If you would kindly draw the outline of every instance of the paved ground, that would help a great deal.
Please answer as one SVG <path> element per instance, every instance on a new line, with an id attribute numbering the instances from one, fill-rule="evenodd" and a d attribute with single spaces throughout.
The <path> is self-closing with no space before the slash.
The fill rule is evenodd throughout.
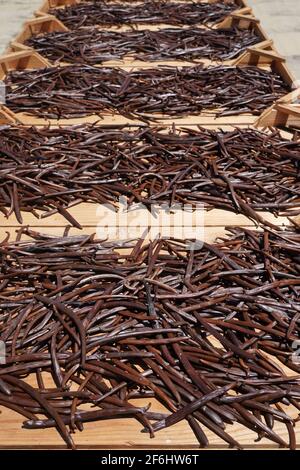
<path id="1" fill-rule="evenodd" d="M 294 72 L 296 79 L 300 80 L 300 0 L 246 0 L 249 6 L 253 8 L 255 14 L 260 20 L 263 27 L 269 35 L 274 41 L 275 45 L 281 54 L 287 58 L 290 68 Z"/>
<path id="2" fill-rule="evenodd" d="M 291 69 L 295 72 L 296 78 L 300 80 L 300 0 L 247 0 L 249 5 L 253 7 L 257 17 L 260 18 L 262 24 L 265 29 L 274 40 L 277 48 L 281 53 L 287 57 Z M 31 17 L 34 11 L 42 4 L 42 0 L 0 0 L 0 52 L 2 52 L 11 38 L 19 32 L 23 21 Z"/>

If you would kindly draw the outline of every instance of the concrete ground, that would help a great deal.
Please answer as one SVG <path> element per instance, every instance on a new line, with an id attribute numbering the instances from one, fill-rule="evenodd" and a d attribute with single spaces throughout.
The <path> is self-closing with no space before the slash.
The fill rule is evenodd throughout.
<path id="1" fill-rule="evenodd" d="M 33 15 L 34 11 L 38 9 L 42 4 L 44 0 L 0 0 L 0 53 L 3 53 L 10 40 L 20 32 L 22 24 L 25 20 L 30 19 Z"/>
<path id="2" fill-rule="evenodd" d="M 246 0 L 253 9 L 256 15 L 261 21 L 263 27 L 274 41 L 277 48 L 287 59 L 291 69 L 295 73 L 296 79 L 300 79 L 300 0 Z M 0 53 L 3 52 L 9 41 L 20 31 L 22 23 L 27 19 L 31 18 L 34 11 L 42 4 L 42 0 L 0 0 Z"/>

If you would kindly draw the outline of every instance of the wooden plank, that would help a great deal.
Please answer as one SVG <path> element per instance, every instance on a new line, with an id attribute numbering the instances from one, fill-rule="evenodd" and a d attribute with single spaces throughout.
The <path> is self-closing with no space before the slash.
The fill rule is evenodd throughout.
<path id="1" fill-rule="evenodd" d="M 198 449 L 199 447 L 195 437 L 191 432 L 186 422 L 181 422 L 176 425 L 158 432 L 153 440 L 147 434 L 141 433 L 141 424 L 132 419 L 121 419 L 92 423 L 86 423 L 82 433 L 78 432 L 72 437 L 79 448 L 108 449 L 177 449 Z M 28 430 L 22 429 L 22 423 L 24 419 L 12 411 L 0 407 L 1 412 L 0 441 L 0 448 L 29 448 L 33 449 L 48 448 L 66 448 L 58 433 L 54 429 L 40 430 Z M 257 449 L 274 449 L 278 447 L 266 439 L 262 439 L 259 443 L 255 443 L 256 434 L 238 424 L 227 427 L 227 431 L 246 448 Z M 222 449 L 228 447 L 217 436 L 203 426 L 203 428 L 209 439 L 211 449 L 215 448 Z M 133 400 L 132 403 L 141 406 L 146 406 L 151 402 L 151 410 L 161 412 L 165 411 L 163 407 L 154 400 Z M 286 428 L 282 423 L 276 423 L 274 430 L 283 438 L 288 440 Z M 300 440 L 300 427 L 298 422 L 295 430 L 298 443 Z M 298 415 L 295 409 L 294 418 Z"/>
<path id="2" fill-rule="evenodd" d="M 104 226 L 110 223 L 110 216 L 108 213 L 106 219 L 99 216 L 103 213 L 99 204 L 83 203 L 82 204 L 69 208 L 68 211 L 75 219 L 79 221 L 82 226 L 95 227 L 99 225 Z M 229 225 L 234 226 L 238 225 L 255 226 L 247 217 L 241 214 L 237 214 L 224 210 L 218 209 L 214 209 L 210 211 L 203 211 L 203 222 L 205 227 L 223 227 Z M 32 227 L 41 226 L 45 226 L 63 227 L 68 224 L 65 218 L 59 214 L 55 214 L 50 217 L 36 219 L 31 213 L 26 212 L 22 212 L 23 221 L 23 225 Z M 279 226 L 289 225 L 287 217 L 277 217 L 267 212 L 259 212 L 260 215 L 264 217 L 266 221 L 270 222 Z M 7 220 L 2 213 L 0 215 L 0 227 L 15 227 L 20 226 L 16 219 L 15 215 L 13 213 Z"/>
<path id="3" fill-rule="evenodd" d="M 105 126 L 124 125 L 145 125 L 145 122 L 137 119 L 130 119 L 121 115 L 102 115 L 102 119 L 100 116 L 94 115 L 78 118 L 54 120 L 55 119 L 46 119 L 34 116 L 31 116 L 25 113 L 15 113 L 16 120 L 25 125 L 40 126 L 71 126 L 85 123 L 88 124 L 97 124 Z M 179 118 L 172 118 L 161 115 L 151 115 L 156 119 L 148 124 L 152 125 L 161 124 L 169 125 L 174 124 L 183 127 L 188 125 L 215 126 L 219 127 L 231 124 L 242 126 L 254 124 L 258 117 L 247 113 L 242 115 L 231 117 L 224 116 L 216 118 L 215 114 L 211 113 L 207 113 L 207 115 L 202 114 L 198 115 Z"/>
<path id="4" fill-rule="evenodd" d="M 41 221 L 39 225 L 31 225 L 30 227 L 33 231 L 37 232 L 51 236 L 63 236 L 66 224 L 54 225 L 44 225 Z M 224 225 L 217 226 L 205 226 L 203 235 L 203 241 L 210 243 L 214 242 L 218 237 L 223 237 L 227 232 Z M 3 226 L 1 223 L 0 228 L 0 241 L 5 239 L 8 231 L 10 234 L 10 241 L 14 241 L 21 226 Z M 91 226 L 83 225 L 83 230 L 71 227 L 69 232 L 69 236 L 82 235 L 88 234 L 87 235 L 97 234 L 97 226 Z M 244 224 L 239 225 L 247 227 L 254 229 L 254 225 L 248 222 Z M 31 239 L 25 235 L 22 236 L 22 240 Z"/>
<path id="5" fill-rule="evenodd" d="M 280 113 L 276 104 L 269 108 L 251 124 L 246 122 L 232 123 L 230 117 L 225 118 L 221 126 L 219 120 L 211 119 L 200 125 L 208 129 L 217 130 L 221 128 L 224 131 L 232 130 L 238 125 L 239 128 L 258 128 L 262 130 L 266 130 L 270 127 L 278 127 L 283 126 L 293 128 L 300 126 L 300 106 L 287 101 L 284 112 L 285 116 L 284 119 L 280 116 L 283 111 L 283 107 Z M 65 127 L 69 127 L 86 124 L 96 124 L 100 126 L 106 125 L 121 126 L 126 125 L 131 128 L 139 126 L 146 126 L 145 122 L 131 121 L 124 121 L 119 124 L 112 120 L 104 120 L 94 117 L 87 119 L 83 124 L 80 119 L 53 121 L 46 121 L 46 125 L 52 128 Z M 19 124 L 26 127 L 34 126 L 38 128 L 45 126 L 45 122 L 37 120 L 36 124 L 32 124 L 31 120 L 25 115 L 21 115 L 23 122 L 17 119 L 17 115 L 4 106 L 0 106 L 0 124 Z M 187 119 L 182 119 L 179 127 L 178 122 L 176 127 L 188 128 L 197 130 L 199 125 L 192 116 Z M 163 121 L 160 125 L 165 126 L 167 130 L 171 125 L 175 124 L 174 121 L 170 122 Z M 281 133 L 283 137 L 290 138 L 290 132 L 286 132 L 281 129 Z"/>

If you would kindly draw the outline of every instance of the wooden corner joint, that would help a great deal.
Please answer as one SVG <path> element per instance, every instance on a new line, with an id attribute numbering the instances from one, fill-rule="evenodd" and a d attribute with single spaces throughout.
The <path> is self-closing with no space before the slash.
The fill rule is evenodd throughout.
<path id="1" fill-rule="evenodd" d="M 274 106 L 276 110 L 282 113 L 288 114 L 299 118 L 300 120 L 300 106 L 298 105 L 292 104 L 288 104 L 277 102 Z"/>
<path id="2" fill-rule="evenodd" d="M 1 105 L 0 103 L 0 125 L 7 124 L 13 124 L 20 123 L 15 114 L 4 105 Z"/>
<path id="3" fill-rule="evenodd" d="M 271 51 L 275 52 L 281 57 L 273 47 L 274 41 L 271 39 L 267 39 L 248 47 L 247 50 L 251 52 L 252 50 L 257 51 L 257 50 L 264 51 Z"/>
<path id="4" fill-rule="evenodd" d="M 279 105 L 287 104 L 285 105 L 290 105 L 299 106 L 300 102 L 300 87 L 297 87 L 289 93 L 278 100 L 275 104 L 276 105 L 281 104 Z"/>
<path id="5" fill-rule="evenodd" d="M 32 51 L 32 48 L 24 44 L 17 41 L 11 41 L 7 50 L 7 52 L 8 54 L 17 52 L 22 51 Z"/>
<path id="6" fill-rule="evenodd" d="M 238 6 L 237 10 L 234 11 L 233 14 L 240 15 L 252 15 L 253 13 L 253 11 L 251 7 L 247 6 L 242 6 L 240 7 Z"/>
<path id="7" fill-rule="evenodd" d="M 250 8 L 250 12 L 246 14 L 247 13 L 240 11 L 242 10 L 237 10 L 229 14 L 223 20 L 219 22 L 216 26 L 217 29 L 223 29 L 230 28 L 234 26 L 238 26 L 246 28 L 248 28 L 251 24 L 256 25 L 254 24 L 259 24 L 259 20 L 254 16 L 251 9 Z"/>
<path id="8" fill-rule="evenodd" d="M 80 0 L 44 0 L 44 2 L 40 8 L 35 12 L 35 17 L 39 17 L 43 16 L 48 13 L 50 9 L 58 7 L 69 6 L 77 4 L 81 3 L 80 2 Z"/>

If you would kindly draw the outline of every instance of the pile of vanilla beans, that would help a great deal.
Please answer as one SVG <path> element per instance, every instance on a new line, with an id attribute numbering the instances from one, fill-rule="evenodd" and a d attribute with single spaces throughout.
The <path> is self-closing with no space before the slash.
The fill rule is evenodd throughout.
<path id="1" fill-rule="evenodd" d="M 141 430 L 152 435 L 185 419 L 202 447 L 208 446 L 207 429 L 234 448 L 242 447 L 230 434 L 230 426 L 235 422 L 256 434 L 258 439 L 266 438 L 282 447 L 296 448 L 294 427 L 300 407 L 300 367 L 294 345 L 300 339 L 300 234 L 295 230 L 286 232 L 267 230 L 261 232 L 231 227 L 231 234 L 217 243 L 194 247 L 178 240 L 160 240 L 144 244 L 142 240 L 122 246 L 97 240 L 92 236 L 65 236 L 58 238 L 42 235 L 23 228 L 19 232 L 16 242 L 9 243 L 8 236 L 0 245 L 1 268 L 0 339 L 6 343 L 6 365 L 0 365 L 0 404 L 24 416 L 23 428 L 29 429 L 56 428 L 69 447 L 75 447 L 72 435 L 76 430 L 83 431 L 85 422 L 132 417 L 139 422 Z M 164 406 L 165 412 L 156 412 L 144 404 L 154 397 Z M 286 426 L 288 436 L 278 435 L 277 425 Z M 131 399 L 143 399 L 140 406 L 131 404 Z M 36 385 L 28 384 L 28 376 L 36 378 Z M 24 234 L 35 240 L 21 241 Z"/>
<path id="2" fill-rule="evenodd" d="M 157 31 L 145 30 L 120 32 L 116 31 L 101 31 L 97 29 L 66 32 L 56 32 L 34 36 L 27 40 L 25 44 L 31 47 L 48 59 L 55 62 L 82 63 L 93 65 L 99 64 L 103 62 L 131 57 L 145 61 L 149 60 L 154 61 L 166 59 L 181 60 L 198 60 L 202 58 L 208 58 L 212 60 L 228 60 L 236 57 L 249 47 L 261 41 L 253 30 L 233 28 L 213 30 L 209 30 L 197 28 L 178 29 L 174 28 L 166 28 Z"/>
<path id="3" fill-rule="evenodd" d="M 170 2 L 150 0 L 151 1 L 126 3 L 119 2 L 91 1 L 84 3 L 63 8 L 52 9 L 48 12 L 56 17 L 60 20 L 69 28 L 75 30 L 81 27 L 98 25 L 121 26 L 125 24 L 157 24 L 161 23 L 175 25 L 213 24 L 221 21 L 238 8 L 236 2 L 228 2 L 224 3 L 218 1 L 214 3 L 196 2 Z"/>
<path id="4" fill-rule="evenodd" d="M 258 115 L 275 101 L 289 92 L 290 88 L 276 72 L 264 70 L 255 66 L 216 66 L 205 67 L 201 65 L 190 67 L 161 67 L 128 71 L 119 68 L 97 67 L 82 64 L 62 67 L 51 67 L 41 70 L 10 71 L 5 80 L 7 92 L 6 103 L 13 112 L 23 112 L 49 119 L 74 118 L 95 114 L 101 117 L 108 114 L 117 113 L 131 119 L 139 119 L 147 122 L 157 119 L 162 116 L 179 117 L 194 115 L 203 112 L 225 116 L 247 113 Z"/>
<path id="5" fill-rule="evenodd" d="M 91 202 L 100 204 L 117 203 L 120 196 L 127 196 L 129 204 L 141 203 L 148 207 L 154 204 L 202 204 L 207 209 L 219 208 L 244 214 L 254 221 L 263 222 L 263 217 L 256 211 L 268 211 L 278 215 L 298 215 L 300 208 L 300 189 L 299 166 L 300 144 L 298 137 L 293 140 L 284 139 L 278 130 L 267 132 L 250 129 L 236 129 L 228 132 L 209 130 L 204 128 L 167 131 L 148 127 L 110 128 L 94 126 L 81 126 L 57 129 L 16 127 L 3 126 L 0 130 L 0 210 L 7 217 L 14 212 L 18 221 L 22 224 L 22 211 L 30 212 L 38 218 L 40 210 L 42 219 L 59 212 L 75 227 L 81 228 L 80 223 L 71 216 L 68 209 L 83 202 Z"/>

